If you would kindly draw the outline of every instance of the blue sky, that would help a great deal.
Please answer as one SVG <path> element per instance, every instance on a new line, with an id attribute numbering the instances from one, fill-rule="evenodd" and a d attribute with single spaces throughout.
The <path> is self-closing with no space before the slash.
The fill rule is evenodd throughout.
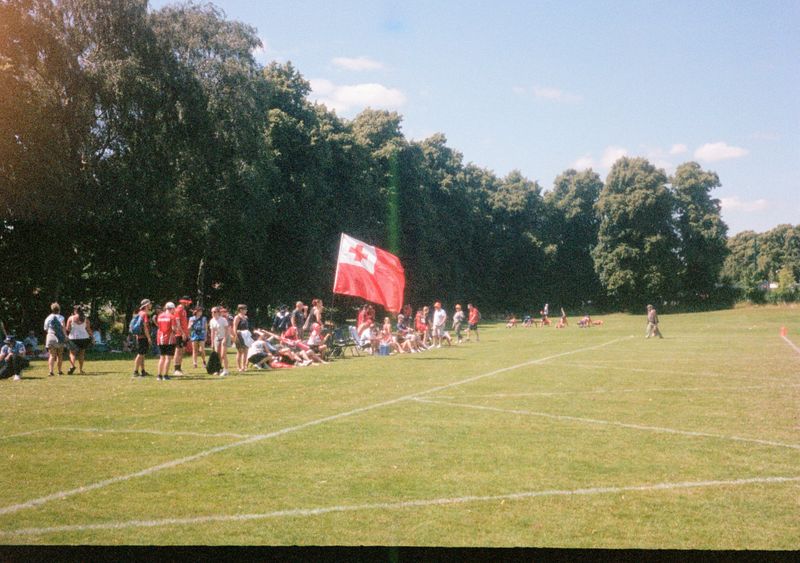
<path id="1" fill-rule="evenodd" d="M 612 162 L 621 155 L 644 156 L 670 174 L 679 163 L 694 160 L 718 174 L 723 185 L 712 194 L 723 201 L 723 216 L 733 234 L 748 229 L 763 231 L 782 223 L 800 222 L 800 2 L 691 1 L 645 2 L 424 1 L 272 2 L 216 0 L 227 16 L 255 26 L 264 45 L 256 54 L 259 62 L 291 61 L 314 87 L 311 96 L 350 119 L 367 106 L 401 112 L 405 136 L 419 140 L 439 131 L 447 136 L 449 146 L 463 153 L 465 161 L 490 169 L 501 176 L 516 168 L 548 190 L 556 176 L 568 168 L 592 167 L 604 179 Z M 151 1 L 153 9 L 172 2 Z"/>

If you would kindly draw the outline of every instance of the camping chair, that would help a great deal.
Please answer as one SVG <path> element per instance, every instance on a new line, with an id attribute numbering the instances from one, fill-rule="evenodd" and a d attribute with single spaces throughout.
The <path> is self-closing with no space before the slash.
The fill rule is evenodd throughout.
<path id="1" fill-rule="evenodd" d="M 351 349 L 351 354 L 356 356 L 356 352 L 352 349 L 356 348 L 356 343 L 353 339 L 345 335 L 343 328 L 335 328 L 331 339 L 330 346 L 331 356 L 334 358 L 344 358 L 348 348 Z"/>
<path id="2" fill-rule="evenodd" d="M 353 342 L 353 346 L 351 349 L 354 356 L 359 356 L 363 352 L 368 353 L 369 348 L 361 345 L 358 336 L 357 332 L 356 327 L 352 325 L 348 327 L 349 330 L 350 338 Z"/>

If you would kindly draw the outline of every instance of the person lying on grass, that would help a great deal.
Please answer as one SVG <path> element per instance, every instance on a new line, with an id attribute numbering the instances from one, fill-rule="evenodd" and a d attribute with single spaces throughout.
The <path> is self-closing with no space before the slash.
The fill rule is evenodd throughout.
<path id="1" fill-rule="evenodd" d="M 302 357 L 310 360 L 316 364 L 327 364 L 328 362 L 324 361 L 321 356 L 312 350 L 309 345 L 298 338 L 298 331 L 294 326 L 290 326 L 281 338 L 281 342 L 287 346 Z"/>
<path id="2" fill-rule="evenodd" d="M 312 361 L 307 357 L 296 352 L 290 347 L 283 342 L 281 337 L 271 332 L 262 329 L 257 332 L 262 332 L 266 334 L 267 348 L 273 355 L 281 359 L 281 363 L 290 364 L 297 366 L 304 366 L 311 365 Z M 276 367 L 275 362 L 270 367 Z"/>

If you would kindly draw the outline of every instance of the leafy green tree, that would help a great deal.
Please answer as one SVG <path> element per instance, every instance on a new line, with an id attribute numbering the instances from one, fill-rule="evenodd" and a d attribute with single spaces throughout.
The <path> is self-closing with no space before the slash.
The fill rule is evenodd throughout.
<path id="1" fill-rule="evenodd" d="M 555 179 L 553 189 L 545 194 L 544 200 L 547 220 L 546 234 L 548 245 L 553 253 L 551 276 L 558 283 L 551 283 L 550 301 L 567 306 L 572 306 L 588 301 L 596 302 L 602 295 L 602 289 L 595 271 L 591 253 L 597 242 L 599 223 L 597 216 L 594 212 L 594 206 L 603 187 L 600 177 L 592 170 L 577 171 L 570 168 Z"/>
<path id="2" fill-rule="evenodd" d="M 721 185 L 716 173 L 702 170 L 698 163 L 689 162 L 679 166 L 670 180 L 675 198 L 676 226 L 680 243 L 679 250 L 682 266 L 682 289 L 686 292 L 688 300 L 693 301 L 713 293 L 719 277 L 727 252 L 726 239 L 727 227 L 721 218 L 719 200 L 711 198 L 710 191 Z"/>
<path id="3" fill-rule="evenodd" d="M 678 265 L 677 246 L 672 217 L 673 198 L 666 185 L 667 179 L 663 170 L 657 169 L 645 159 L 623 157 L 612 166 L 595 207 L 600 220 L 597 245 L 592 253 L 597 274 L 608 295 L 624 307 L 637 307 L 650 300 L 670 298 L 676 294 Z"/>

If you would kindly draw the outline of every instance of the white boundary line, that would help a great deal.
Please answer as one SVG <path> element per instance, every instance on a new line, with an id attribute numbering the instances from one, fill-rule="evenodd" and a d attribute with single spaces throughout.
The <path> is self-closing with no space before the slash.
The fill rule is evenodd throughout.
<path id="1" fill-rule="evenodd" d="M 715 480 L 650 484 L 629 486 L 584 488 L 568 490 L 551 490 L 531 491 L 485 496 L 469 496 L 401 501 L 392 503 L 381 503 L 293 509 L 251 514 L 212 515 L 187 518 L 171 518 L 156 520 L 137 520 L 77 525 L 67 525 L 37 528 L 25 528 L 14 530 L 0 530 L 0 536 L 37 535 L 52 533 L 79 532 L 102 530 L 117 530 L 129 528 L 156 527 L 179 525 L 190 525 L 219 522 L 235 522 L 292 517 L 303 517 L 337 513 L 371 510 L 389 510 L 511 500 L 521 500 L 541 497 L 613 494 L 713 487 L 728 487 L 758 484 L 779 484 L 800 482 L 800 476 L 790 477 L 760 477 L 726 480 Z"/>
<path id="2" fill-rule="evenodd" d="M 111 478 L 72 489 L 53 493 L 45 496 L 0 508 L 0 515 L 10 514 L 26 509 L 33 508 L 54 500 L 58 500 L 87 492 L 132 479 L 149 475 L 203 458 L 213 454 L 291 433 L 310 427 L 413 399 L 427 394 L 462 385 L 523 367 L 538 364 L 556 358 L 596 349 L 610 345 L 633 337 L 623 337 L 592 346 L 564 352 L 499 369 L 458 381 L 407 395 L 318 419 L 265 434 L 254 435 L 244 440 L 202 451 L 195 454 L 149 467 L 137 472 Z"/>
<path id="3" fill-rule="evenodd" d="M 642 425 L 597 419 L 554 414 L 534 411 L 506 409 L 477 405 L 422 399 L 416 398 L 415 401 L 422 403 L 441 405 L 505 413 L 535 416 L 559 420 L 611 426 L 663 433 L 677 434 L 698 437 L 706 437 L 781 447 L 800 450 L 800 444 L 790 444 L 759 439 L 683 430 L 661 427 Z"/>
<path id="4" fill-rule="evenodd" d="M 502 393 L 477 395 L 469 394 L 459 395 L 458 397 L 452 396 L 438 396 L 439 399 L 474 398 L 504 398 L 569 395 L 596 394 L 637 393 L 655 392 L 712 391 L 737 391 L 745 389 L 783 389 L 793 387 L 800 387 L 800 383 L 792 383 L 783 385 L 760 385 L 728 387 L 697 387 L 691 388 L 677 387 L 629 389 L 608 389 L 577 391 L 530 392 L 524 393 Z"/>
<path id="5" fill-rule="evenodd" d="M 662 370 L 647 368 L 638 368 L 615 365 L 608 365 L 586 364 L 567 362 L 563 362 L 555 365 L 567 367 L 573 367 L 587 369 L 613 371 L 624 371 L 651 374 L 660 374 L 692 377 L 701 378 L 721 378 L 762 380 L 786 382 L 790 376 L 784 377 L 766 377 L 731 374 L 723 374 L 712 372 L 684 372 L 673 370 Z"/>
<path id="6" fill-rule="evenodd" d="M 786 336 L 781 335 L 781 338 L 799 354 L 800 354 L 800 348 L 796 345 Z"/>
<path id="7" fill-rule="evenodd" d="M 166 436 L 185 436 L 211 438 L 237 438 L 241 439 L 254 437 L 250 435 L 234 433 L 205 433 L 189 431 L 166 431 L 146 429 L 117 429 L 74 427 L 58 426 L 56 427 L 48 427 L 10 435 L 0 436 L 0 440 L 25 436 L 38 433 L 57 432 L 74 432 L 97 433 L 101 434 L 106 433 L 113 433 L 124 434 L 128 433 L 139 434 L 148 434 Z"/>

